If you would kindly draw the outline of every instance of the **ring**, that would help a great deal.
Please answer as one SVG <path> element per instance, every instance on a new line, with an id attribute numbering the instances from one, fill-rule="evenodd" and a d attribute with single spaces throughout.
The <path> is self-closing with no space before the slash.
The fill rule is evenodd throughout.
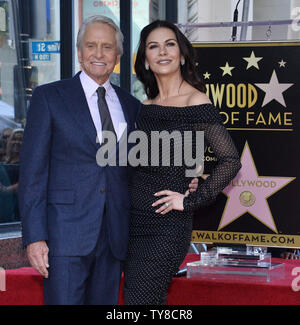
<path id="1" fill-rule="evenodd" d="M 167 202 L 164 204 L 167 208 L 169 205 L 169 203 Z"/>

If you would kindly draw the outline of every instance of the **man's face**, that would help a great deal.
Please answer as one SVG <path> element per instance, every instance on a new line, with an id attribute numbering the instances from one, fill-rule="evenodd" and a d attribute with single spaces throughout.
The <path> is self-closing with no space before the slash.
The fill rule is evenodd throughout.
<path id="1" fill-rule="evenodd" d="M 78 49 L 78 57 L 82 67 L 86 74 L 99 84 L 102 84 L 107 81 L 110 75 L 113 71 L 116 64 L 120 63 L 120 55 L 117 50 L 117 44 L 114 29 L 107 24 L 103 23 L 94 23 L 86 28 L 83 40 L 80 49 Z"/>

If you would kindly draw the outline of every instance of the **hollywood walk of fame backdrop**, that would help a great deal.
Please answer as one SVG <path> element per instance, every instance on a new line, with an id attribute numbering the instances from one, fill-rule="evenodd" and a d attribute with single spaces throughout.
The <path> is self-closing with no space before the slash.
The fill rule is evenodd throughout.
<path id="1" fill-rule="evenodd" d="M 209 43 L 193 44 L 198 56 L 198 70 L 207 86 L 207 94 L 222 116 L 224 124 L 232 137 L 241 156 L 242 168 L 234 179 L 221 193 L 214 204 L 198 209 L 195 214 L 192 241 L 196 242 L 285 247 L 300 247 L 300 188 L 299 137 L 300 93 L 300 43 L 274 42 L 263 42 L 259 43 Z M 210 145 L 206 144 L 205 152 L 204 179 L 208 176 L 217 162 Z"/>

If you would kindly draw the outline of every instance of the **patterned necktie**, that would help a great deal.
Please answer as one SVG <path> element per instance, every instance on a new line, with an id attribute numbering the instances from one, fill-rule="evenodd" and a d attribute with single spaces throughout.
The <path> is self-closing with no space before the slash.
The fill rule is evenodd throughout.
<path id="1" fill-rule="evenodd" d="M 99 112 L 101 119 L 102 127 L 102 131 L 109 131 L 114 132 L 115 136 L 116 134 L 112 121 L 110 113 L 108 108 L 107 103 L 105 99 L 105 93 L 106 91 L 104 87 L 100 87 L 97 89 L 98 99 L 98 106 Z"/>

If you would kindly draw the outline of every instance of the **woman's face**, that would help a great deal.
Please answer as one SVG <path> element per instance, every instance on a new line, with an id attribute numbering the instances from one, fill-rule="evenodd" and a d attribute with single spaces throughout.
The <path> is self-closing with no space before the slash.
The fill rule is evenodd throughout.
<path id="1" fill-rule="evenodd" d="M 180 53 L 180 49 L 177 41 L 176 36 L 172 30 L 168 28 L 163 27 L 159 27 L 150 33 L 146 40 L 146 59 L 145 64 L 149 65 L 150 68 L 154 74 L 159 75 L 166 75 L 178 72 L 180 74 L 180 62 L 183 57 L 182 57 Z"/>

